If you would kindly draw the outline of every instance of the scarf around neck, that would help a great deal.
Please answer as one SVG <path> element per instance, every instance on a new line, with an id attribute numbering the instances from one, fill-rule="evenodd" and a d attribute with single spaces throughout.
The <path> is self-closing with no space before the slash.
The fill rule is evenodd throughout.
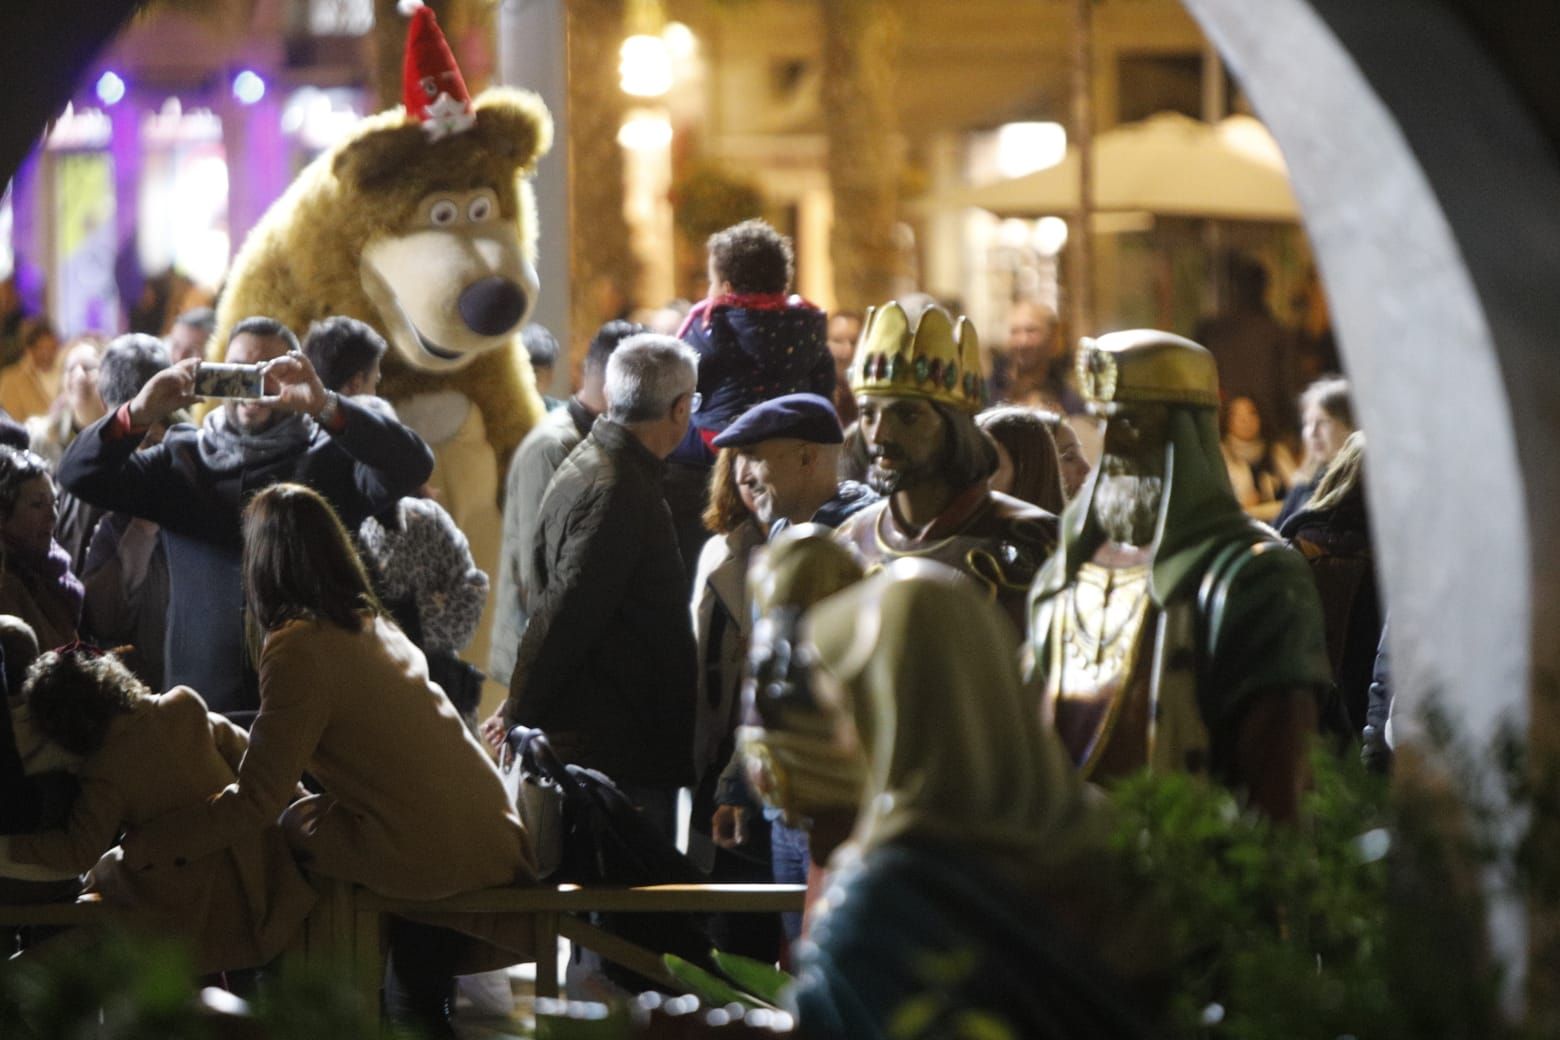
<path id="1" fill-rule="evenodd" d="M 303 452 L 312 439 L 316 428 L 314 421 L 303 413 L 284 414 L 263 431 L 245 433 L 228 423 L 226 408 L 217 408 L 208 414 L 203 422 L 198 441 L 201 458 L 211 470 L 222 473 L 265 465 Z"/>
<path id="2" fill-rule="evenodd" d="M 71 558 L 58 541 L 51 539 L 48 552 L 42 553 L 22 547 L 6 539 L 4 543 L 6 567 L 26 584 L 37 590 L 50 593 L 62 600 L 69 610 L 73 625 L 79 625 L 84 604 L 84 585 L 70 569 Z"/>

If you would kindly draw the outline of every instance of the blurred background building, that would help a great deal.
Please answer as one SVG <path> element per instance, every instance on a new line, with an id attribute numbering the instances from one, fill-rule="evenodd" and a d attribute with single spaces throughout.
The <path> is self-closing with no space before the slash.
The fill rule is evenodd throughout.
<path id="1" fill-rule="evenodd" d="M 1279 150 L 1247 108 L 1220 61 L 1178 0 L 892 2 L 865 0 L 434 0 L 472 89 L 500 81 L 540 89 L 567 130 L 542 173 L 544 284 L 541 318 L 559 331 L 704 292 L 703 240 L 712 230 L 760 214 L 796 238 L 799 292 L 823 306 L 858 308 L 918 289 L 969 312 L 989 343 L 1001 344 L 1011 301 L 1032 296 L 1058 307 L 1070 338 L 1112 327 L 1155 325 L 1187 333 L 1223 303 L 1222 255 L 1237 250 L 1268 268 L 1268 305 L 1287 324 L 1326 322 Z M 88 329 L 163 331 L 176 313 L 213 298 L 243 237 L 303 165 L 364 115 L 397 102 L 404 23 L 390 0 L 157 0 L 136 17 L 98 59 L 0 202 L 0 278 L 12 277 L 24 310 L 51 316 L 65 335 Z M 1079 199 L 1080 161 L 1093 166 L 1091 199 Z M 549 82 L 536 56 L 551 53 L 564 68 Z"/>

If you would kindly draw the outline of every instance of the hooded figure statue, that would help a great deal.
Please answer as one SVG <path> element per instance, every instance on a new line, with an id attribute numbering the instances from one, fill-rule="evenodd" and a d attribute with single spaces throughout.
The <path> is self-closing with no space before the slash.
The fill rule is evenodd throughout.
<path id="1" fill-rule="evenodd" d="M 1006 1036 L 1045 1040 L 1080 1037 L 1120 1040 L 1149 1036 L 1141 984 L 1158 970 L 1159 947 L 1141 942 L 1150 920 L 1114 882 L 1110 812 L 1103 798 L 1080 779 L 1054 735 L 1041 726 L 1008 649 L 1009 625 L 984 591 L 945 565 L 926 560 L 894 560 L 881 573 L 819 603 L 805 616 L 803 650 L 820 703 L 836 717 L 839 744 L 858 753 L 864 769 L 851 841 L 837 852 L 808 942 L 802 944 L 794 1000 L 801 1035 L 860 1040 L 893 1036 Z"/>
<path id="2" fill-rule="evenodd" d="M 1103 780 L 1141 768 L 1206 774 L 1249 791 L 1253 802 L 1280 819 L 1294 814 L 1304 776 L 1304 737 L 1314 729 L 1317 697 L 1330 682 L 1319 602 L 1306 565 L 1265 526 L 1245 516 L 1231 490 L 1218 442 L 1218 375 L 1210 352 L 1186 339 L 1153 330 L 1134 330 L 1084 341 L 1078 357 L 1079 381 L 1092 412 L 1106 419 L 1105 453 L 1095 473 L 1063 515 L 1061 546 L 1040 572 L 1031 591 L 1027 671 L 1044 696 L 1043 713 L 1086 776 Z"/>

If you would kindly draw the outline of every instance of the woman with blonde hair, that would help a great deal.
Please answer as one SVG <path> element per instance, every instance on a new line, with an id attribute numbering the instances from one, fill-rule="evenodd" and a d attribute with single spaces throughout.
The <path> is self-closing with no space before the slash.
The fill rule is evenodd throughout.
<path id="1" fill-rule="evenodd" d="M 1376 653 L 1382 637 L 1384 617 L 1375 571 L 1372 533 L 1365 491 L 1365 434 L 1356 430 L 1345 439 L 1318 480 L 1308 504 L 1284 523 L 1279 533 L 1308 561 L 1320 595 L 1328 653 L 1333 672 L 1333 687 L 1320 713 L 1323 728 L 1351 743 L 1361 740 Z"/>

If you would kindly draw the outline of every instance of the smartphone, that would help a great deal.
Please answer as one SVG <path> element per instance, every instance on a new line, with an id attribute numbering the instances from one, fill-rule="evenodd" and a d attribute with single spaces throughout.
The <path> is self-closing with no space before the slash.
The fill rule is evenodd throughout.
<path id="1" fill-rule="evenodd" d="M 197 396 L 215 398 L 259 398 L 264 396 L 264 371 L 266 366 L 262 363 L 250 364 L 200 362 L 195 374 L 194 391 Z"/>

